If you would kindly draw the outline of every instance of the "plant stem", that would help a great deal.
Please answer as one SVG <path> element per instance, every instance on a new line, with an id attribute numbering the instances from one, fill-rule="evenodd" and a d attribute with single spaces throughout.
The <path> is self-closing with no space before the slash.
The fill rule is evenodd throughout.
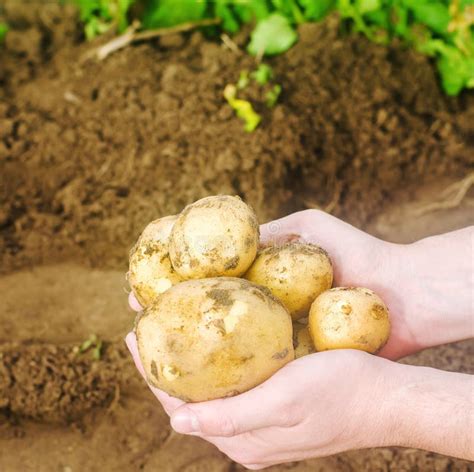
<path id="1" fill-rule="evenodd" d="M 189 22 L 166 28 L 162 28 L 137 32 L 133 26 L 123 34 L 114 38 L 108 42 L 96 49 L 94 54 L 98 60 L 103 60 L 112 53 L 125 47 L 132 43 L 140 41 L 144 41 L 161 36 L 169 35 L 189 31 L 199 27 L 215 25 L 219 24 L 221 20 L 217 18 L 210 19 L 205 19 L 194 22 Z"/>

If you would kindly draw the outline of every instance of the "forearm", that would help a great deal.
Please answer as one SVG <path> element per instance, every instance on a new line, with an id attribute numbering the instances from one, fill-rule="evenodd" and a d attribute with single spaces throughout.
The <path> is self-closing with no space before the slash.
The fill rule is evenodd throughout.
<path id="1" fill-rule="evenodd" d="M 474 291 L 473 270 L 473 252 L 474 226 L 465 229 L 442 235 L 424 239 L 400 249 L 399 266 L 401 285 L 405 302 L 405 308 L 411 315 L 413 322 L 410 326 L 418 344 L 423 348 L 470 338 L 474 336 L 473 295 Z"/>
<path id="2" fill-rule="evenodd" d="M 391 445 L 417 448 L 471 460 L 474 460 L 474 379 L 471 375 L 441 371 L 429 368 L 395 364 L 391 389 L 384 401 L 382 411 L 385 411 L 386 421 L 385 445 Z"/>

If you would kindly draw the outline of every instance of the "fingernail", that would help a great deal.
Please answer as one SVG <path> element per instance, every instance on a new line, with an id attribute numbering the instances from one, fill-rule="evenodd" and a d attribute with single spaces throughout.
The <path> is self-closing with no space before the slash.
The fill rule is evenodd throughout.
<path id="1" fill-rule="evenodd" d="M 200 430 L 199 422 L 197 416 L 193 412 L 189 411 L 184 412 L 178 412 L 172 416 L 171 421 L 171 425 L 176 432 L 184 434 L 195 433 L 199 432 Z"/>

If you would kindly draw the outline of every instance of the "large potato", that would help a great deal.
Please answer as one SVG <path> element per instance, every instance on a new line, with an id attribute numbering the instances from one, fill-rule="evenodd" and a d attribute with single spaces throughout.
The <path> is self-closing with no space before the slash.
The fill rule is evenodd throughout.
<path id="1" fill-rule="evenodd" d="M 156 297 L 175 284 L 182 280 L 172 267 L 169 257 L 169 252 L 168 247 L 171 230 L 178 216 L 173 215 L 161 218 L 154 221 L 147 225 L 135 245 L 130 252 L 128 279 L 131 288 L 140 304 L 145 307 L 152 303 Z"/>
<path id="2" fill-rule="evenodd" d="M 331 262 L 327 253 L 321 248 L 316 245 L 296 242 L 292 242 L 282 245 L 269 247 L 262 250 L 244 277 L 250 281 L 268 288 L 286 306 L 294 320 L 307 316 L 312 302 L 321 293 L 331 287 L 333 279 L 333 271 Z"/>
<path id="3" fill-rule="evenodd" d="M 348 288 L 342 287 L 329 290 L 320 295 L 311 306 L 309 318 L 309 325 L 310 333 L 317 351 L 321 351 L 333 349 L 356 349 L 374 353 L 381 349 L 388 339 L 390 331 L 390 323 L 388 310 L 381 298 L 372 291 L 365 288 Z"/>
<path id="4" fill-rule="evenodd" d="M 246 271 L 255 258 L 259 242 L 259 228 L 256 216 L 253 210 L 238 197 L 228 196 L 223 195 L 204 198 L 186 207 L 179 216 L 172 230 L 170 241 L 170 256 L 173 267 L 184 279 L 194 279 L 218 276 L 240 276 Z"/>
<path id="5" fill-rule="evenodd" d="M 155 303 L 138 316 L 136 330 L 140 357 L 149 382 L 173 396 L 189 401 L 197 402 L 234 395 L 250 389 L 263 382 L 284 365 L 294 359 L 291 319 L 287 311 L 279 301 L 273 298 L 267 290 L 242 279 L 222 277 L 187 281 L 174 286 L 157 298 Z"/>

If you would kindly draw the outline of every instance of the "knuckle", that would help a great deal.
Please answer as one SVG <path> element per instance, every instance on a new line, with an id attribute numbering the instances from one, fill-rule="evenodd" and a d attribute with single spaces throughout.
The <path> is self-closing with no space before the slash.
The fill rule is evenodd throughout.
<path id="1" fill-rule="evenodd" d="M 232 417 L 228 415 L 223 415 L 219 420 L 218 431 L 219 435 L 227 437 L 235 436 L 237 433 L 237 429 L 234 421 Z"/>
<path id="2" fill-rule="evenodd" d="M 302 219 L 308 221 L 308 219 L 316 218 L 326 214 L 322 210 L 316 209 L 306 209 L 301 212 L 301 215 Z"/>
<path id="3" fill-rule="evenodd" d="M 279 411 L 279 420 L 278 422 L 280 426 L 293 426 L 299 422 L 299 417 L 297 413 L 297 408 L 294 401 L 290 398 L 283 398 L 280 404 Z"/>

